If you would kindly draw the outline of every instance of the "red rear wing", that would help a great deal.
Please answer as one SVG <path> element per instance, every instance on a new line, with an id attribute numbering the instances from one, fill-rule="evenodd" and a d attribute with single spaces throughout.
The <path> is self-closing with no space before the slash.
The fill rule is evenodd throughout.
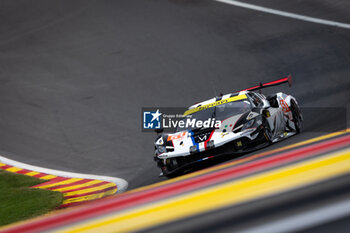
<path id="1" fill-rule="evenodd" d="M 276 80 L 271 82 L 265 83 L 260 83 L 259 85 L 242 90 L 240 91 L 249 91 L 258 90 L 269 87 L 279 85 L 284 83 L 288 83 L 290 87 L 292 84 L 292 77 L 290 74 L 289 76 L 281 79 Z"/>

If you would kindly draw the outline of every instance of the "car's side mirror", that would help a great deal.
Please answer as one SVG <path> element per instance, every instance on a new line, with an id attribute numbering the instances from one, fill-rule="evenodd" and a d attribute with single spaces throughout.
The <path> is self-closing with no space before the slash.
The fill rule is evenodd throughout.
<path id="1" fill-rule="evenodd" d="M 165 129 L 161 128 L 159 129 L 155 129 L 155 132 L 158 134 L 162 133 L 164 130 Z"/>
<path id="2" fill-rule="evenodd" d="M 268 96 L 267 99 L 270 104 L 270 106 L 274 108 L 278 108 L 279 106 L 277 99 L 277 96 L 275 95 L 271 96 Z"/>

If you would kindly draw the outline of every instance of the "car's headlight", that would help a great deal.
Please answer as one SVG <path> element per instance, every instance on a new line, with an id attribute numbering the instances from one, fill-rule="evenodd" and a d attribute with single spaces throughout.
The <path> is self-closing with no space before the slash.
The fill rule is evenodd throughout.
<path id="1" fill-rule="evenodd" d="M 197 152 L 197 146 L 194 145 L 190 147 L 190 152 L 191 154 Z"/>
<path id="2" fill-rule="evenodd" d="M 166 147 L 165 146 L 161 146 L 160 145 L 156 146 L 156 147 L 158 154 L 164 153 L 167 152 Z"/>
<path id="3" fill-rule="evenodd" d="M 252 127 L 255 121 L 255 119 L 252 119 L 250 120 L 244 124 L 243 128 L 241 129 L 244 130 Z"/>
<path id="4" fill-rule="evenodd" d="M 163 145 L 164 143 L 163 137 L 160 137 L 156 140 L 155 145 Z"/>

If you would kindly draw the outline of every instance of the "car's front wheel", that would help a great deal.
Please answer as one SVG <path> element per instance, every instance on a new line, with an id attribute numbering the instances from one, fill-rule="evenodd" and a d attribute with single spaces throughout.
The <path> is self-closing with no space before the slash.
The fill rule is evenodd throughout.
<path id="1" fill-rule="evenodd" d="M 269 123 L 268 123 L 266 119 L 264 121 L 264 127 L 263 131 L 265 139 L 268 144 L 272 144 L 272 134 Z"/>
<path id="2" fill-rule="evenodd" d="M 262 123 L 263 129 L 262 129 L 264 136 L 265 140 L 269 145 L 272 144 L 272 134 L 269 122 L 267 121 L 265 117 L 263 117 L 263 125 Z"/>
<path id="3" fill-rule="evenodd" d="M 173 178 L 177 176 L 181 175 L 181 171 L 178 169 L 180 166 L 179 162 L 177 158 L 171 158 L 166 160 L 166 164 L 161 164 L 160 167 L 164 176 L 166 176 L 168 178 Z M 176 170 L 178 171 L 175 171 Z"/>

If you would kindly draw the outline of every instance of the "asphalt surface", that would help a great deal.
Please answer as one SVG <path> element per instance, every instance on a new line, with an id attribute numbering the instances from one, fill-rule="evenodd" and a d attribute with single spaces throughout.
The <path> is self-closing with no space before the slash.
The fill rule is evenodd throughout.
<path id="1" fill-rule="evenodd" d="M 15 160 L 39 166 L 70 171 L 120 177 L 128 180 L 130 189 L 160 181 L 158 169 L 153 161 L 153 144 L 154 134 L 140 132 L 141 107 L 183 107 L 212 97 L 217 93 L 228 93 L 292 74 L 294 78 L 294 87 L 281 86 L 265 90 L 266 94 L 280 91 L 292 94 L 302 107 L 319 107 L 325 110 L 309 111 L 304 124 L 304 133 L 272 146 L 274 148 L 304 140 L 349 125 L 350 81 L 348 76 L 350 69 L 350 30 L 311 23 L 236 7 L 208 0 L 147 0 L 91 1 L 87 0 L 65 1 L 40 0 L 28 1 L 0 0 L 0 146 L 1 154 Z M 332 1 L 318 0 L 284 2 L 276 1 L 246 1 L 281 10 L 350 24 L 350 4 L 345 0 Z M 335 117 L 329 107 L 342 108 L 345 113 Z"/>

